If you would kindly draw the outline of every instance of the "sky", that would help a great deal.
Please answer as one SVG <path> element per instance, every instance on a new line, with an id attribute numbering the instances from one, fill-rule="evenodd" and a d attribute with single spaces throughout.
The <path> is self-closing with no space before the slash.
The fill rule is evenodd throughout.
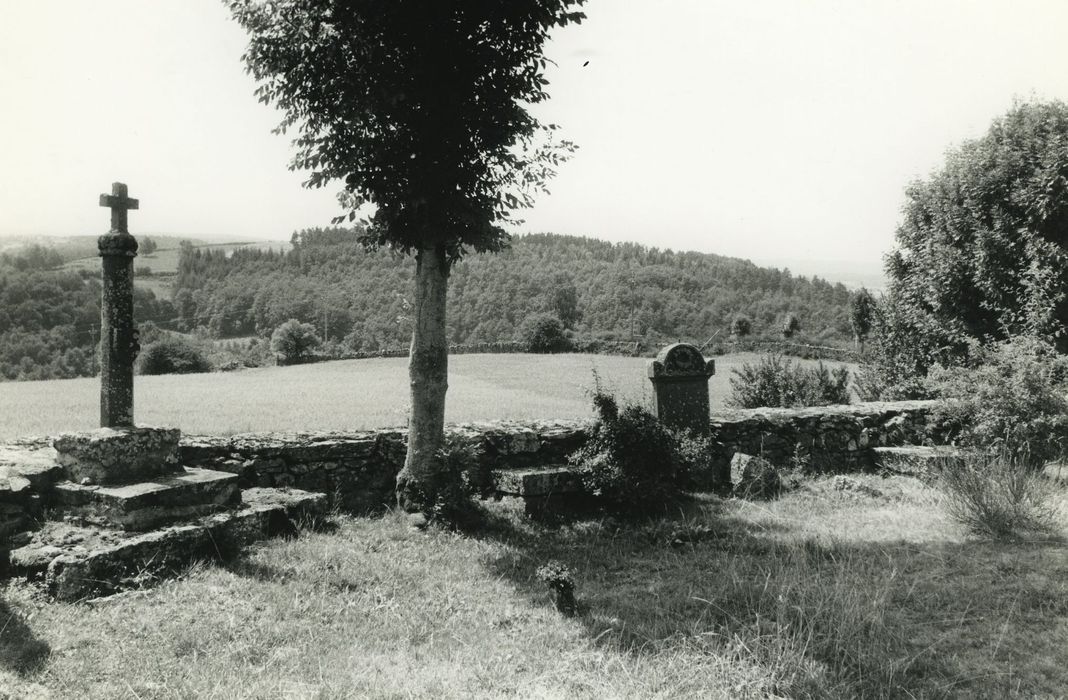
<path id="1" fill-rule="evenodd" d="M 980 135 L 1018 99 L 1068 99 L 1068 1 L 1056 0 L 588 0 L 585 23 L 555 32 L 545 52 L 556 64 L 549 72 L 551 101 L 535 107 L 538 117 L 562 125 L 563 135 L 580 145 L 516 232 L 546 231 L 743 257 L 805 271 L 832 267 L 876 269 L 891 246 L 907 184 L 936 170 L 950 147 Z M 292 151 L 287 137 L 271 134 L 280 114 L 257 102 L 240 58 L 247 38 L 219 0 L 0 0 L 0 237 L 104 233 L 109 217 L 96 201 L 114 180 L 126 182 L 142 208 L 130 214 L 131 232 L 236 240 L 287 239 L 295 229 L 327 225 L 340 210 L 333 188 L 303 190 L 304 175 L 287 170 Z"/>

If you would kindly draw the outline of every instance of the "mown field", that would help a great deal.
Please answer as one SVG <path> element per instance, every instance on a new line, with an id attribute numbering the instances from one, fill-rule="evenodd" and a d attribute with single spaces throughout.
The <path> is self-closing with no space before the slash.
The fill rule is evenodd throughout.
<path id="1" fill-rule="evenodd" d="M 629 524 L 599 517 L 553 528 L 530 522 L 511 502 L 489 503 L 490 524 L 472 535 L 410 529 L 402 517 L 338 518 L 338 529 L 264 544 L 226 566 L 197 565 L 176 580 L 89 604 L 50 604 L 26 584 L 0 587 L 0 697 L 105 698 L 733 698 L 802 697 L 1000 698 L 1063 697 L 1068 687 L 1068 553 L 1062 533 L 1051 538 L 998 544 L 972 540 L 946 516 L 941 493 L 907 477 L 858 476 L 862 489 L 841 489 L 833 478 L 814 479 L 776 501 L 752 502 L 697 496 L 671 517 Z M 555 611 L 534 570 L 553 559 L 573 570 L 580 614 L 570 619 Z"/>
<path id="2" fill-rule="evenodd" d="M 270 431 L 352 430 L 401 426 L 406 424 L 408 396 L 407 361 L 404 357 L 329 362 L 302 366 L 259 368 L 227 373 L 136 377 L 135 384 L 135 416 L 138 423 L 177 426 L 188 434 L 225 434 Z M 650 401 L 652 388 L 646 375 L 648 359 L 612 356 L 507 354 L 501 355 L 458 355 L 450 358 L 450 381 L 445 418 L 451 422 L 503 419 L 571 418 L 591 416 L 589 396 L 597 374 L 605 387 L 634 402 Z M 99 425 L 99 379 L 82 379 L 0 383 L 0 439 L 91 429 Z M 760 358 L 752 352 L 716 357 L 717 369 L 709 388 L 713 411 L 722 408 L 730 390 L 731 369 Z"/>

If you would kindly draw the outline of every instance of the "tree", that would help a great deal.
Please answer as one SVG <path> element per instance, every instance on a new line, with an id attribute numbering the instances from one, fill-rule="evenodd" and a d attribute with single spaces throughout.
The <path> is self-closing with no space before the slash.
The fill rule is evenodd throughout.
<path id="1" fill-rule="evenodd" d="M 894 311 L 888 316 L 889 347 L 901 365 L 914 367 L 921 376 L 933 365 L 952 365 L 964 361 L 975 343 L 986 344 L 1020 335 L 1035 335 L 1055 344 L 1060 352 L 1068 351 L 1068 256 L 1064 247 L 1068 244 L 1068 106 L 1063 101 L 1018 104 L 993 123 L 987 134 L 950 152 L 943 169 L 926 180 L 913 183 L 907 191 L 904 218 L 896 233 L 896 250 L 887 257 L 886 268 L 889 284 L 886 301 Z"/>
<path id="2" fill-rule="evenodd" d="M 158 244 L 151 238 L 147 236 L 141 236 L 138 252 L 146 256 L 151 255 L 158 249 Z"/>
<path id="3" fill-rule="evenodd" d="M 571 349 L 571 342 L 566 334 L 561 320 L 551 314 L 540 313 L 529 316 L 517 331 L 517 338 L 519 342 L 527 352 L 536 353 L 546 353 L 565 352 Z"/>
<path id="4" fill-rule="evenodd" d="M 738 314 L 733 319 L 731 323 L 730 330 L 731 335 L 737 338 L 742 338 L 749 335 L 752 329 L 752 323 L 749 317 L 743 314 Z"/>
<path id="5" fill-rule="evenodd" d="M 865 341 L 872 329 L 876 307 L 876 300 L 866 288 L 862 288 L 852 295 L 850 301 L 850 321 L 857 347 L 862 349 Z"/>
<path id="6" fill-rule="evenodd" d="M 321 344 L 320 338 L 316 335 L 314 325 L 302 323 L 296 319 L 289 319 L 273 332 L 271 338 L 271 349 L 277 356 L 280 364 L 298 364 L 310 358 L 312 351 Z"/>
<path id="7" fill-rule="evenodd" d="M 551 293 L 550 310 L 558 318 L 565 328 L 574 328 L 581 315 L 578 309 L 578 293 L 574 284 L 567 277 L 558 277 Z"/>
<path id="8" fill-rule="evenodd" d="M 785 315 L 782 325 L 781 331 L 784 338 L 787 339 L 792 338 L 794 334 L 801 330 L 801 325 L 800 320 L 796 314 L 790 312 Z"/>
<path id="9" fill-rule="evenodd" d="M 574 146 L 552 138 L 554 125 L 544 126 L 528 112 L 528 106 L 546 100 L 543 47 L 551 28 L 581 21 L 585 15 L 571 10 L 585 0 L 512 0 L 508 2 L 471 2 L 467 0 L 280 0 L 266 4 L 253 0 L 226 0 L 232 14 L 251 36 L 243 60 L 256 81 L 259 100 L 279 107 L 285 113 L 278 130 L 297 129 L 292 169 L 309 170 L 308 188 L 343 181 L 341 200 L 353 221 L 366 203 L 374 206 L 364 241 L 415 255 L 416 263 L 413 329 L 409 364 L 411 403 L 408 450 L 398 481 L 398 500 L 405 509 L 433 510 L 439 493 L 450 493 L 441 459 L 447 382 L 446 294 L 450 268 L 467 250 L 498 251 L 508 242 L 501 224 L 513 220 L 513 211 L 528 205 Z"/>

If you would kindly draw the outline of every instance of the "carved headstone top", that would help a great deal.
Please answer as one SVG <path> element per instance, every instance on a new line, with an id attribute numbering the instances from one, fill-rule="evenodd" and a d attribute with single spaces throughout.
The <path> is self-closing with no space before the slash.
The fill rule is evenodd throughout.
<path id="1" fill-rule="evenodd" d="M 650 364 L 648 372 L 651 379 L 670 378 L 707 378 L 713 375 L 715 371 L 714 360 L 705 360 L 698 347 L 685 343 L 675 343 L 664 348 Z"/>

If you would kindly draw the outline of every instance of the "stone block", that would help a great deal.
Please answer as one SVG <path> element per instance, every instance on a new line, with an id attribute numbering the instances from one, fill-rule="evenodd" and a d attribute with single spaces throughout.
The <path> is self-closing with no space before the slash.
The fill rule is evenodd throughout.
<path id="1" fill-rule="evenodd" d="M 573 470 L 565 466 L 494 471 L 496 489 L 499 493 L 524 497 L 537 497 L 569 493 L 582 493 L 584 489 L 580 478 Z"/>
<path id="2" fill-rule="evenodd" d="M 292 534 L 297 531 L 292 519 L 305 512 L 321 512 L 325 504 L 325 495 L 293 490 L 271 493 L 260 491 L 248 494 L 247 501 L 240 509 L 207 516 L 193 523 L 105 541 L 101 546 L 72 548 L 40 542 L 31 545 L 39 559 L 47 560 L 46 584 L 51 595 L 60 600 L 71 601 L 99 595 L 107 595 L 180 570 L 193 560 L 216 560 L 229 557 L 252 542 L 274 536 Z M 27 560 L 31 557 L 16 550 L 12 554 L 13 559 Z"/>
<path id="3" fill-rule="evenodd" d="M 145 530 L 181 519 L 205 515 L 240 503 L 237 475 L 229 473 L 203 469 L 189 468 L 148 481 L 118 486 L 83 485 L 71 482 L 62 482 L 56 485 L 56 497 L 59 502 L 85 516 L 102 518 L 109 522 L 128 530 Z"/>
<path id="4" fill-rule="evenodd" d="M 90 432 L 62 434 L 53 440 L 59 464 L 63 467 L 70 481 L 80 484 L 108 484 L 133 483 L 179 471 L 178 450 L 180 430 L 140 426 L 131 428 L 103 428 Z"/>
<path id="5" fill-rule="evenodd" d="M 943 469 L 945 465 L 963 459 L 963 453 L 959 448 L 948 446 L 898 446 L 896 447 L 876 447 L 871 450 L 873 466 L 877 469 L 918 476 L 935 474 Z"/>
<path id="6" fill-rule="evenodd" d="M 734 495 L 745 498 L 768 498 L 776 496 L 781 488 L 781 480 L 777 469 L 768 461 L 760 457 L 739 452 L 734 454 L 731 461 L 731 481 Z"/>
<path id="7" fill-rule="evenodd" d="M 51 447 L 36 445 L 30 446 L 8 445 L 0 445 L 0 482 L 5 477 L 20 477 L 28 481 L 33 491 L 38 492 L 49 488 L 52 483 L 66 478 L 63 468 L 58 464 L 58 455 Z"/>

